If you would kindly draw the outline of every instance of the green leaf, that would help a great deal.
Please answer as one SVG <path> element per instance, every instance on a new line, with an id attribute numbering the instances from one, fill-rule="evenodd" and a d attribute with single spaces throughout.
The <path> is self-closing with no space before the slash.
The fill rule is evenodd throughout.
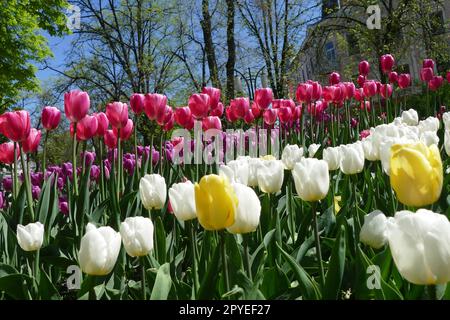
<path id="1" fill-rule="evenodd" d="M 161 265 L 159 269 L 158 270 L 154 286 L 153 287 L 151 295 L 150 300 L 166 300 L 169 294 L 172 284 L 172 282 L 170 274 L 170 264 L 168 263 L 164 263 L 166 264 Z"/>
<path id="2" fill-rule="evenodd" d="M 215 297 L 217 281 L 219 273 L 218 271 L 220 267 L 220 247 L 216 246 L 214 250 L 213 257 L 209 264 L 207 271 L 201 282 L 198 294 L 198 299 L 200 300 L 211 299 Z"/>
<path id="3" fill-rule="evenodd" d="M 33 278 L 22 274 L 16 273 L 14 274 L 10 274 L 0 277 L 0 292 L 3 291 L 9 296 L 17 300 L 24 300 L 29 299 L 29 294 L 28 296 L 27 288 L 31 288 L 33 283 Z"/>
<path id="4" fill-rule="evenodd" d="M 57 300 L 61 299 L 61 297 L 58 291 L 43 268 L 41 268 L 39 284 L 39 295 L 41 299 L 48 300 Z"/>
<path id="5" fill-rule="evenodd" d="M 340 230 L 337 236 L 330 260 L 328 271 L 326 277 L 325 286 L 323 289 L 323 299 L 338 299 L 341 285 L 344 273 L 345 265 L 346 244 L 345 227 L 341 224 Z"/>
<path id="6" fill-rule="evenodd" d="M 158 260 L 160 264 L 164 263 L 166 260 L 166 236 L 163 223 L 162 222 L 161 217 L 158 216 L 155 222 L 155 230 L 157 241 L 157 249 L 156 247 Z"/>

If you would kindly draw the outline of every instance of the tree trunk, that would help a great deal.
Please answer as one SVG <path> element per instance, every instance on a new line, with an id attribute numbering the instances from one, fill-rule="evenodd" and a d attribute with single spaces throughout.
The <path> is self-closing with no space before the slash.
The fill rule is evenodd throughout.
<path id="1" fill-rule="evenodd" d="M 234 15 L 235 13 L 234 0 L 226 0 L 227 8 L 227 37 L 228 57 L 226 65 L 226 73 L 227 77 L 226 90 L 226 99 L 227 103 L 234 98 L 234 72 L 236 57 L 235 43 L 234 36 Z"/>
<path id="2" fill-rule="evenodd" d="M 201 21 L 201 25 L 203 33 L 205 48 L 208 64 L 210 75 L 212 85 L 217 88 L 221 88 L 219 79 L 218 74 L 218 70 L 216 57 L 213 43 L 212 38 L 211 17 L 209 11 L 209 0 L 202 0 L 202 10 L 203 20 Z"/>

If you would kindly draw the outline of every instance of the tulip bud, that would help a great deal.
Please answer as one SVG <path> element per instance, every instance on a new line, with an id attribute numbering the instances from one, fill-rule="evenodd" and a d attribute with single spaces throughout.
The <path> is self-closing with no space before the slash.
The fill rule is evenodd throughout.
<path id="1" fill-rule="evenodd" d="M 133 132 L 134 126 L 133 121 L 130 119 L 128 119 L 126 125 L 120 129 L 120 137 L 122 141 L 128 141 L 131 136 Z M 119 136 L 118 135 L 118 129 L 115 127 L 113 127 L 113 129 L 115 137 Z"/>
<path id="2" fill-rule="evenodd" d="M 61 113 L 57 108 L 49 106 L 47 106 L 43 108 L 41 119 L 43 127 L 48 131 L 54 130 L 58 127 L 61 117 Z"/>
<path id="3" fill-rule="evenodd" d="M 431 91 L 435 91 L 439 89 L 442 86 L 443 82 L 443 77 L 441 76 L 435 76 L 428 82 L 428 86 Z"/>
<path id="4" fill-rule="evenodd" d="M 92 138 L 96 135 L 98 127 L 98 124 L 97 117 L 95 116 L 86 115 L 85 117 L 80 120 L 77 124 L 77 130 L 76 134 L 78 140 L 84 141 L 88 140 Z"/>
<path id="5" fill-rule="evenodd" d="M 366 76 L 360 75 L 359 75 L 357 79 L 357 81 L 358 85 L 362 88 L 366 80 Z"/>
<path id="6" fill-rule="evenodd" d="M 238 203 L 235 214 L 235 220 L 233 224 L 226 229 L 231 233 L 236 234 L 243 234 L 255 231 L 259 224 L 260 215 L 261 211 L 261 204 L 259 199 L 257 195 L 253 189 L 242 184 L 238 183 L 234 183 L 232 186 L 236 195 L 237 195 Z"/>
<path id="7" fill-rule="evenodd" d="M 191 111 L 189 107 L 180 107 L 175 109 L 175 115 L 174 113 L 175 120 L 179 125 L 185 128 L 189 125 L 191 118 L 192 120 L 192 115 Z"/>
<path id="8" fill-rule="evenodd" d="M 196 210 L 195 197 L 195 193 L 194 186 L 190 180 L 180 183 L 173 184 L 169 191 L 169 199 L 173 212 L 178 220 L 184 221 L 193 219 L 197 217 Z"/>
<path id="9" fill-rule="evenodd" d="M 304 150 L 297 145 L 285 145 L 287 146 L 283 149 L 282 156 L 282 160 L 284 167 L 288 170 L 292 170 L 296 162 L 297 163 L 298 162 L 302 159 Z"/>
<path id="10" fill-rule="evenodd" d="M 418 115 L 417 111 L 413 109 L 408 109 L 410 110 L 404 110 L 401 115 L 402 121 L 406 124 L 412 126 L 417 126 L 419 121 Z"/>
<path id="11" fill-rule="evenodd" d="M 329 84 L 332 85 L 338 84 L 340 81 L 340 74 L 336 72 L 332 72 L 329 76 Z"/>
<path id="12" fill-rule="evenodd" d="M 90 99 L 88 93 L 79 90 L 75 90 L 64 94 L 64 105 L 66 117 L 72 122 L 78 122 L 86 116 L 88 112 L 90 105 Z"/>
<path id="13" fill-rule="evenodd" d="M 100 276 L 109 274 L 113 269 L 120 251 L 121 241 L 121 235 L 110 227 L 104 227 L 96 228 L 93 224 L 88 223 L 85 234 L 82 238 L 80 248 L 78 255 L 80 266 L 83 272 L 87 274 Z"/>
<path id="14" fill-rule="evenodd" d="M 323 159 L 326 163 L 327 161 L 329 171 L 333 171 L 338 169 L 340 165 L 340 147 L 328 147 L 330 148 L 325 148 L 323 151 Z"/>
<path id="15" fill-rule="evenodd" d="M 434 144 L 429 147 L 420 142 L 413 144 L 396 144 L 391 147 L 390 168 L 390 181 L 399 201 L 406 205 L 411 206 L 419 207 L 431 204 L 437 201 L 441 193 L 443 182 L 443 169 L 442 162 L 438 148 Z"/>
<path id="16" fill-rule="evenodd" d="M 202 94 L 207 94 L 209 97 L 209 109 L 211 110 L 216 109 L 219 103 L 221 95 L 221 90 L 213 87 L 204 87 L 202 90 Z"/>
<path id="17" fill-rule="evenodd" d="M 141 178 L 139 188 L 140 197 L 144 207 L 148 210 L 155 209 L 162 209 L 164 205 L 166 200 L 167 192 L 166 183 L 164 178 L 158 174 L 147 174 Z"/>
<path id="18" fill-rule="evenodd" d="M 397 72 L 390 72 L 388 76 L 388 79 L 391 84 L 396 83 L 398 80 L 398 76 Z"/>
<path id="19" fill-rule="evenodd" d="M 104 136 L 104 141 L 106 146 L 110 149 L 115 149 L 117 145 L 117 137 L 114 131 L 112 130 L 107 130 Z"/>
<path id="20" fill-rule="evenodd" d="M 430 80 L 433 78 L 434 74 L 433 69 L 429 68 L 422 68 L 420 71 L 420 79 L 425 82 L 431 81 Z"/>
<path id="21" fill-rule="evenodd" d="M 423 62 L 423 66 L 421 67 L 425 68 L 429 68 L 434 69 L 435 62 L 433 61 L 435 60 L 429 59 L 424 59 Z"/>
<path id="22" fill-rule="evenodd" d="M 167 102 L 167 98 L 166 96 L 161 94 L 154 93 L 152 94 L 146 94 L 144 98 L 144 111 L 149 119 L 151 120 L 155 120 L 159 117 L 165 113 L 166 109 Z"/>
<path id="23" fill-rule="evenodd" d="M 293 177 L 296 190 L 301 199 L 305 201 L 317 201 L 326 197 L 329 189 L 329 174 L 327 162 L 313 158 L 303 158 L 300 162 L 296 163 L 292 172 Z"/>
<path id="24" fill-rule="evenodd" d="M 107 104 L 106 109 L 106 114 L 110 123 L 112 127 L 119 128 L 119 129 L 124 127 L 127 123 L 128 119 L 128 107 L 126 103 L 116 102 L 111 103 Z"/>
<path id="25" fill-rule="evenodd" d="M 106 114 L 102 112 L 100 112 L 93 115 L 97 118 L 97 127 L 96 136 L 104 136 L 107 130 L 108 130 L 109 122 L 108 118 Z"/>
<path id="26" fill-rule="evenodd" d="M 209 95 L 205 94 L 194 94 L 189 97 L 188 104 L 189 107 L 193 116 L 197 119 L 201 119 L 207 116 L 209 111 L 210 99 Z"/>
<path id="27" fill-rule="evenodd" d="M 410 282 L 419 285 L 444 284 L 450 281 L 450 223 L 446 216 L 424 209 L 419 209 L 415 213 L 408 211 L 401 211 L 396 213 L 394 218 L 388 219 L 388 237 L 390 250 L 397 269 L 404 278 Z"/>
<path id="28" fill-rule="evenodd" d="M 145 95 L 137 93 L 133 93 L 130 98 L 130 106 L 132 110 L 136 115 L 140 115 L 143 111 L 144 109 L 144 105 Z"/>
<path id="29" fill-rule="evenodd" d="M 393 90 L 392 86 L 389 84 L 382 84 L 380 89 L 380 93 L 383 98 L 385 99 L 389 98 L 392 94 Z"/>
<path id="30" fill-rule="evenodd" d="M 359 71 L 359 74 L 363 76 L 367 76 L 369 74 L 370 70 L 370 65 L 368 61 L 363 60 L 363 61 L 360 62 L 358 67 Z"/>
<path id="31" fill-rule="evenodd" d="M 301 102 L 308 103 L 311 101 L 312 97 L 312 92 L 313 88 L 311 84 L 307 83 L 300 83 L 297 88 L 296 93 L 296 97 L 297 101 L 301 103 Z"/>
<path id="32" fill-rule="evenodd" d="M 273 93 L 271 88 L 257 88 L 255 92 L 255 101 L 259 108 L 259 109 L 264 110 L 268 109 L 269 105 L 272 103 L 273 97 Z"/>
<path id="33" fill-rule="evenodd" d="M 224 107 L 222 103 L 220 102 L 219 102 L 216 108 L 212 109 L 210 112 L 210 116 L 222 117 L 222 116 L 224 112 Z"/>
<path id="34" fill-rule="evenodd" d="M 40 249 L 42 245 L 43 241 L 44 233 L 44 225 L 39 222 L 34 223 L 30 223 L 26 226 L 20 225 L 22 224 L 17 225 L 17 238 L 19 246 L 25 251 L 36 251 Z"/>
<path id="35" fill-rule="evenodd" d="M 364 152 L 361 143 L 357 143 L 346 145 L 342 145 L 340 148 L 340 168 L 343 173 L 348 175 L 351 174 L 355 174 L 360 172 L 363 170 L 365 157 L 364 156 Z"/>
<path id="36" fill-rule="evenodd" d="M 289 107 L 280 107 L 278 110 L 278 116 L 281 123 L 289 123 L 291 120 L 292 122 L 292 109 Z"/>
<path id="37" fill-rule="evenodd" d="M 274 124 L 277 118 L 277 109 L 266 109 L 263 114 L 264 121 L 266 124 L 270 126 Z"/>
<path id="38" fill-rule="evenodd" d="M 195 196 L 196 210 L 199 223 L 205 230 L 220 230 L 232 226 L 235 221 L 236 210 L 238 205 L 238 199 L 234 190 L 226 178 L 221 177 L 217 175 L 211 174 L 202 177 L 199 183 L 195 183 Z"/>
<path id="39" fill-rule="evenodd" d="M 385 215 L 379 210 L 375 210 L 364 217 L 364 223 L 360 231 L 360 241 L 365 244 L 375 249 L 379 249 L 385 245 L 388 241 L 387 236 L 387 219 Z"/>
<path id="40" fill-rule="evenodd" d="M 400 74 L 398 77 L 398 78 L 397 82 L 400 88 L 403 89 L 409 87 L 411 83 L 411 78 L 410 74 Z"/>
<path id="41" fill-rule="evenodd" d="M 395 61 L 393 56 L 390 54 L 386 54 L 382 56 L 381 55 L 380 62 L 381 68 L 383 72 L 383 73 L 387 73 L 391 71 L 393 66 L 394 66 Z"/>
<path id="42" fill-rule="evenodd" d="M 120 228 L 120 233 L 124 247 L 128 255 L 132 257 L 139 257 L 147 255 L 153 248 L 153 239 L 154 227 L 152 221 L 148 218 L 140 216 L 130 217 L 126 218 L 124 222 L 121 223 Z"/>
<path id="43" fill-rule="evenodd" d="M 22 143 L 22 147 L 24 152 L 27 153 L 32 153 L 36 152 L 39 146 L 40 141 L 41 137 L 41 131 L 34 128 L 32 128 L 28 136 Z"/>
<path id="44" fill-rule="evenodd" d="M 377 92 L 377 85 L 375 81 L 371 80 L 367 80 L 364 84 L 363 88 L 364 92 L 364 94 L 366 97 L 370 97 L 374 96 Z"/>
<path id="45" fill-rule="evenodd" d="M 262 192 L 267 193 L 276 193 L 280 191 L 283 183 L 284 175 L 284 170 L 283 163 L 279 160 L 262 160 L 257 170 L 257 175 L 258 185 Z"/>
<path id="46" fill-rule="evenodd" d="M 14 163 L 14 143 L 12 142 L 7 142 L 0 144 L 0 163 L 6 164 L 10 164 Z M 16 156 L 18 160 L 20 153 L 18 146 L 16 146 Z"/>
<path id="47" fill-rule="evenodd" d="M 238 98 L 232 99 L 230 102 L 230 107 L 235 116 L 239 119 L 243 119 L 250 107 L 249 100 L 248 98 L 240 97 Z"/>

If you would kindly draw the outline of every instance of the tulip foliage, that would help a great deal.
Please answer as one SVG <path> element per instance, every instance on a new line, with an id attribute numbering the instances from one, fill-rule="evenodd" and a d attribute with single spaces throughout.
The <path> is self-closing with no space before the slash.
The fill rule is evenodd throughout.
<path id="1" fill-rule="evenodd" d="M 59 126 L 62 115 L 58 108 L 47 106 L 42 111 L 42 129 L 33 128 L 28 111 L 10 111 L 0 116 L 0 133 L 8 140 L 0 145 L 0 161 L 3 167 L 0 196 L 0 298 L 7 299 L 325 299 L 450 299 L 450 293 L 450 126 L 450 113 L 433 105 L 431 98 L 427 106 L 406 106 L 402 94 L 412 85 L 410 75 L 396 72 L 394 56 L 387 54 L 380 58 L 386 84 L 371 78 L 370 63 L 364 60 L 359 65 L 359 78 L 354 83 L 333 71 L 324 85 L 314 80 L 299 84 L 293 98 L 277 99 L 270 88 L 256 88 L 253 101 L 247 97 L 238 97 L 225 104 L 220 89 L 206 87 L 186 99 L 186 106 L 173 108 L 165 95 L 158 93 L 133 93 L 128 103 L 111 101 L 99 112 L 92 114 L 88 92 L 74 91 L 64 94 L 64 114 L 70 123 L 72 162 L 50 165 L 46 159 L 47 138 Z M 420 74 L 427 94 L 438 98 L 444 87 L 442 76 L 434 74 L 434 61 L 426 59 Z M 162 139 L 144 147 L 137 127 L 139 115 L 161 127 Z M 32 153 L 38 156 L 35 164 L 28 155 Z"/>

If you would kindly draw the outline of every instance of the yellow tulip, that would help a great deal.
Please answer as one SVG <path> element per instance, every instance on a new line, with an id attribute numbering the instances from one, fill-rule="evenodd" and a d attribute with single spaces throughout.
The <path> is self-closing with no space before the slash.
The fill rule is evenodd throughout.
<path id="1" fill-rule="evenodd" d="M 339 213 L 339 212 L 341 209 L 340 203 L 342 199 L 342 197 L 340 196 L 335 196 L 334 199 L 335 214 Z"/>
<path id="2" fill-rule="evenodd" d="M 399 201 L 408 206 L 420 207 L 431 204 L 437 201 L 441 193 L 443 182 L 443 169 L 442 162 L 438 148 L 434 144 L 429 147 L 420 142 L 413 144 L 396 144 L 391 147 L 391 153 L 390 164 L 391 170 L 390 179 L 391 185 L 395 192 Z"/>
<path id="3" fill-rule="evenodd" d="M 195 183 L 195 198 L 197 215 L 199 222 L 205 230 L 219 230 L 224 229 L 233 225 L 235 221 L 235 215 L 238 204 L 238 199 L 234 191 L 227 178 L 212 174 L 201 178 L 200 183 Z"/>

